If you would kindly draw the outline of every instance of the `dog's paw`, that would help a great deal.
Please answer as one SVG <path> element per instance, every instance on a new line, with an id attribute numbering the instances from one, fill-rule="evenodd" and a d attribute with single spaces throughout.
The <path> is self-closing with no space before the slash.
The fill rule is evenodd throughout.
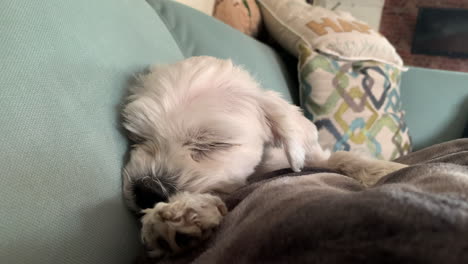
<path id="1" fill-rule="evenodd" d="M 397 170 L 407 167 L 407 165 L 389 161 L 385 161 L 362 156 L 362 155 L 356 153 L 344 151 L 339 151 L 332 154 L 328 160 L 328 167 L 339 171 L 346 175 L 359 181 L 366 186 L 372 186 L 383 177 Z"/>
<path id="2" fill-rule="evenodd" d="M 160 257 L 166 254 L 175 254 L 194 247 L 202 241 L 209 237 L 214 229 L 219 225 L 224 215 L 227 215 L 227 209 L 224 203 L 219 197 L 208 194 L 196 194 L 183 192 L 170 197 L 168 203 L 158 203 L 153 208 L 143 210 L 144 215 L 141 220 L 142 224 L 141 236 L 142 241 L 152 257 Z"/>
<path id="3" fill-rule="evenodd" d="M 305 160 L 305 151 L 303 146 L 297 142 L 292 140 L 291 140 L 285 143 L 285 147 L 286 153 L 287 158 L 292 170 L 295 172 L 299 172 L 303 169 Z"/>

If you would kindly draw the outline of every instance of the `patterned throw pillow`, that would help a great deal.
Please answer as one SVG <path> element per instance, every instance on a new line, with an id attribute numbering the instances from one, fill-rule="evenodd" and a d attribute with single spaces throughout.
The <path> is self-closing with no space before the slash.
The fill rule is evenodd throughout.
<path id="1" fill-rule="evenodd" d="M 405 121 L 401 103 L 399 87 L 401 74 L 398 68 L 384 63 L 368 61 L 344 61 L 313 51 L 308 45 L 299 45 L 299 69 L 301 89 L 301 103 L 307 117 L 315 122 L 319 131 L 319 139 L 321 146 L 332 151 L 345 150 L 364 152 L 381 159 L 390 160 L 397 158 L 411 151 L 411 141 Z"/>

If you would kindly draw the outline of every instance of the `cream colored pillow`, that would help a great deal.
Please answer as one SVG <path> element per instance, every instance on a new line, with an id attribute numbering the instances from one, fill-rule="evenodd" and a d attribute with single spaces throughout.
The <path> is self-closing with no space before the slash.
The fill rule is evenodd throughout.
<path id="1" fill-rule="evenodd" d="M 309 5 L 305 1 L 297 0 L 258 0 L 267 29 L 280 44 L 293 54 L 298 56 L 298 47 L 301 43 L 325 54 L 332 55 L 340 59 L 349 60 L 372 60 L 387 63 L 403 69 L 403 61 L 388 40 L 365 23 L 356 19 L 348 13 L 344 12 L 332 11 L 321 7 Z"/>
<path id="2" fill-rule="evenodd" d="M 184 4 L 200 11 L 210 16 L 212 16 L 215 2 L 215 0 L 174 0 L 177 2 Z"/>

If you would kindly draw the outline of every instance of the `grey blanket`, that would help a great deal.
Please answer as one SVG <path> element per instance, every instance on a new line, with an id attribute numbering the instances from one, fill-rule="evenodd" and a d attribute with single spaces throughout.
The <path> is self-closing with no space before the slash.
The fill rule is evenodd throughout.
<path id="1" fill-rule="evenodd" d="M 468 139 L 462 139 L 438 145 L 403 157 L 396 161 L 412 166 L 385 176 L 375 186 L 367 189 L 352 179 L 336 173 L 312 168 L 300 173 L 290 173 L 284 170 L 250 180 L 250 184 L 224 199 L 230 210 L 215 236 L 204 245 L 186 255 L 164 259 L 160 263 L 363 263 L 468 263 L 468 166 Z"/>

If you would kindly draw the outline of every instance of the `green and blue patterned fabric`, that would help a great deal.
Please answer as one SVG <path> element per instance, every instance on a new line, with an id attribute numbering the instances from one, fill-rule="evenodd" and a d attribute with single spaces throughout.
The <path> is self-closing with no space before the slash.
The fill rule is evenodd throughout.
<path id="1" fill-rule="evenodd" d="M 301 103 L 307 117 L 315 123 L 319 132 L 319 140 L 322 147 L 334 151 L 344 150 L 365 153 L 369 154 L 380 159 L 391 160 L 410 152 L 411 148 L 411 141 L 404 118 L 399 88 L 401 73 L 399 69 L 388 64 L 366 61 L 346 61 L 335 59 L 330 56 L 317 53 L 304 45 L 300 45 L 300 63 Z"/>

